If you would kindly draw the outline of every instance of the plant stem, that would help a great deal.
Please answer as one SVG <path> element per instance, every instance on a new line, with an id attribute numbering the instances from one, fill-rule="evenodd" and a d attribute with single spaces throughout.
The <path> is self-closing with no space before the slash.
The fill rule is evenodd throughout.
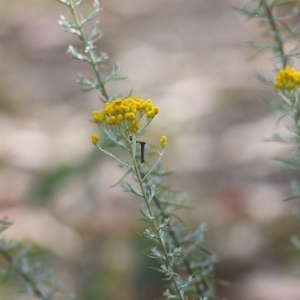
<path id="1" fill-rule="evenodd" d="M 153 200 L 162 217 L 164 218 L 168 218 L 171 216 L 167 213 L 166 213 L 161 205 L 161 201 L 157 195 L 153 196 Z M 183 246 L 180 241 L 177 237 L 174 229 L 170 226 L 168 231 L 167 232 L 172 240 L 172 241 L 175 246 L 175 247 L 179 247 L 183 248 Z M 183 260 L 185 268 L 186 268 L 187 274 L 194 277 L 194 271 L 191 266 L 191 262 L 185 257 L 184 256 Z M 199 285 L 199 282 L 195 281 L 194 286 L 196 291 L 200 298 L 202 296 L 202 292 Z M 141 174 L 144 179 L 146 177 L 145 176 L 142 171 Z M 208 290 L 209 288 L 204 280 L 203 284 L 207 286 Z M 148 179 L 144 180 L 144 183 L 147 184 L 147 180 Z"/>
<path id="2" fill-rule="evenodd" d="M 44 300 L 45 298 L 44 294 L 42 292 L 37 286 L 34 280 L 20 268 L 17 267 L 13 261 L 13 259 L 9 253 L 2 249 L 1 248 L 0 252 L 4 258 L 9 264 L 16 272 L 30 287 L 31 288 L 33 293 L 36 297 L 41 299 Z"/>
<path id="3" fill-rule="evenodd" d="M 165 262 L 167 266 L 168 267 L 173 269 L 173 267 L 168 256 L 168 252 L 165 246 L 165 244 L 160 235 L 159 230 L 155 221 L 155 217 L 152 210 L 142 179 L 142 176 L 136 159 L 133 155 L 133 159 L 134 171 L 140 187 L 143 197 L 145 203 L 147 207 L 148 212 L 150 216 L 150 221 L 149 219 L 152 229 L 153 229 L 158 241 L 160 248 L 163 250 L 165 258 Z M 180 291 L 174 272 L 171 276 L 171 280 L 173 284 L 179 300 L 185 300 Z"/>
<path id="4" fill-rule="evenodd" d="M 85 50 L 88 54 L 90 60 L 90 64 L 91 64 L 95 75 L 97 79 L 99 89 L 106 101 L 109 101 L 110 98 L 107 91 L 105 87 L 105 84 L 102 79 L 99 72 L 97 64 L 94 59 L 93 50 L 89 46 L 86 39 L 83 29 L 83 26 L 79 20 L 78 15 L 77 17 L 76 7 L 73 1 L 74 0 L 69 0 L 70 2 L 70 7 L 71 13 L 77 26 L 80 33 L 80 37 L 84 45 L 85 49 Z"/>
<path id="5" fill-rule="evenodd" d="M 282 39 L 280 31 L 278 28 L 272 12 L 272 8 L 269 6 L 268 5 L 265 0 L 262 0 L 261 3 L 266 15 L 270 26 L 272 31 L 273 31 L 274 35 L 275 42 L 277 43 L 277 49 L 279 53 L 281 60 L 282 65 L 280 68 L 280 69 L 284 69 L 286 66 L 288 62 L 288 59 L 285 54 L 284 49 L 284 43 Z"/>

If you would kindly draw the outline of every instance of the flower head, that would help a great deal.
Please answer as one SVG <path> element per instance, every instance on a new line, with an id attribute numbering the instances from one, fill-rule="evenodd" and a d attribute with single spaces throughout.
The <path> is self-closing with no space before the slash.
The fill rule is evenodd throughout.
<path id="1" fill-rule="evenodd" d="M 132 96 L 125 99 L 118 98 L 109 103 L 106 103 L 104 108 L 100 111 L 93 111 L 93 118 L 94 122 L 101 125 L 106 127 L 108 126 L 112 127 L 113 126 L 124 133 L 127 132 L 130 134 L 135 133 L 139 131 L 141 126 L 140 125 L 141 120 L 144 115 L 146 116 L 146 122 L 148 125 L 151 121 L 159 111 L 158 107 L 154 105 L 150 99 L 146 100 Z"/>
<path id="2" fill-rule="evenodd" d="M 160 143 L 163 148 L 165 148 L 167 145 L 167 138 L 164 134 L 160 139 Z"/>
<path id="3" fill-rule="evenodd" d="M 276 80 L 274 83 L 274 88 L 277 90 L 294 90 L 298 88 L 299 88 L 300 82 L 300 72 L 298 72 L 294 69 L 289 66 L 286 66 L 285 69 L 280 70 L 277 75 Z"/>
<path id="4" fill-rule="evenodd" d="M 100 141 L 100 137 L 98 135 L 94 134 L 91 135 L 91 140 L 94 145 L 95 145 Z"/>

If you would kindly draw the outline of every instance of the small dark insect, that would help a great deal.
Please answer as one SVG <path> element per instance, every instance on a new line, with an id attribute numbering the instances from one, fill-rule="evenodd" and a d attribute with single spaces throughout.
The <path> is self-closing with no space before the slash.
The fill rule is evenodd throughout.
<path id="1" fill-rule="evenodd" d="M 145 162 L 144 157 L 144 153 L 146 142 L 141 141 L 137 141 L 137 143 L 140 143 L 141 147 L 141 163 Z"/>
<path id="2" fill-rule="evenodd" d="M 139 143 L 141 146 L 141 153 L 140 155 L 141 159 L 141 163 L 144 163 L 145 162 L 144 158 L 144 154 L 146 142 L 142 141 L 138 141 L 137 139 L 136 143 Z M 130 135 L 130 141 L 132 141 L 132 137 Z"/>

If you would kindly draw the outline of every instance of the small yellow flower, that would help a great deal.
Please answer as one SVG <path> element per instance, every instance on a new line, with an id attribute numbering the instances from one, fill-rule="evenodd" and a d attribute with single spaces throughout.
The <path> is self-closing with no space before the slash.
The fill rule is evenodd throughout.
<path id="1" fill-rule="evenodd" d="M 293 90 L 299 88 L 300 84 L 300 72 L 297 71 L 289 66 L 286 66 L 285 69 L 280 70 L 277 75 L 276 80 L 274 83 L 274 86 L 275 90 Z"/>
<path id="2" fill-rule="evenodd" d="M 156 114 L 154 110 L 151 110 L 146 113 L 146 114 L 148 118 L 153 118 L 155 115 Z"/>
<path id="3" fill-rule="evenodd" d="M 120 114 L 118 115 L 117 116 L 117 121 L 120 122 L 123 120 L 123 116 L 124 115 Z"/>
<path id="4" fill-rule="evenodd" d="M 98 135 L 94 134 L 91 135 L 91 140 L 94 145 L 95 145 L 100 141 L 100 137 Z"/>
<path id="5" fill-rule="evenodd" d="M 135 114 L 132 112 L 128 113 L 126 113 L 125 116 L 126 119 L 129 120 L 134 120 L 135 118 Z"/>
<path id="6" fill-rule="evenodd" d="M 160 139 L 160 143 L 163 148 L 165 148 L 167 145 L 167 138 L 164 134 Z"/>
<path id="7" fill-rule="evenodd" d="M 99 115 L 97 111 L 94 111 L 93 114 L 93 119 L 95 123 L 98 123 L 99 121 Z"/>
<path id="8" fill-rule="evenodd" d="M 106 122 L 108 125 L 112 125 L 116 123 L 116 117 L 114 116 L 109 117 L 107 120 L 106 118 Z"/>
<path id="9" fill-rule="evenodd" d="M 139 127 L 139 122 L 136 118 L 135 121 L 134 119 L 130 128 L 130 131 L 135 132 L 137 132 L 139 130 L 140 126 Z"/>

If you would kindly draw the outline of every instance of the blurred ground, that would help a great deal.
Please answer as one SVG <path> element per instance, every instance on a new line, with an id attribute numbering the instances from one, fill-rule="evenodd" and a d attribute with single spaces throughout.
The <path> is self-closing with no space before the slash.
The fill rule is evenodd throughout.
<path id="1" fill-rule="evenodd" d="M 99 49 L 110 54 L 112 62 L 119 61 L 128 80 L 111 87 L 112 91 L 120 89 L 126 94 L 131 88 L 137 96 L 151 99 L 162 108 L 146 139 L 155 144 L 163 133 L 170 139 L 164 162 L 166 169 L 176 171 L 168 180 L 175 186 L 188 192 L 189 204 L 196 208 L 183 214 L 193 226 L 203 221 L 208 223 L 207 245 L 220 257 L 217 272 L 218 277 L 234 282 L 234 288 L 220 288 L 219 295 L 232 300 L 300 300 L 300 282 L 294 275 L 300 264 L 300 258 L 289 250 L 289 236 L 298 232 L 299 224 L 289 216 L 296 203 L 280 202 L 290 196 L 289 181 L 299 175 L 279 169 L 271 157 L 289 154 L 287 147 L 262 140 L 270 138 L 277 128 L 278 117 L 261 98 L 262 94 L 272 96 L 274 91 L 255 80 L 254 71 L 272 72 L 271 61 L 265 56 L 253 62 L 246 62 L 254 51 L 244 46 L 246 38 L 259 36 L 258 27 L 233 11 L 234 0 L 169 0 L 159 1 L 121 0 L 102 0 L 103 11 L 99 14 L 103 36 L 99 43 Z M 6 234 L 11 238 L 20 238 L 30 241 L 50 254 L 45 263 L 53 264 L 62 281 L 71 289 L 75 289 L 82 299 L 153 299 L 160 296 L 160 285 L 155 276 L 148 268 L 148 261 L 139 251 L 150 246 L 135 233 L 144 226 L 139 222 L 139 202 L 122 192 L 120 188 L 110 188 L 122 175 L 112 161 L 95 151 L 90 142 L 90 134 L 97 130 L 89 120 L 92 111 L 99 108 L 101 104 L 96 93 L 83 93 L 75 82 L 76 72 L 88 70 L 83 64 L 69 59 L 65 54 L 67 45 L 79 43 L 56 23 L 60 14 L 68 15 L 67 9 L 55 1 L 33 1 L 0 0 L 0 145 L 0 216 L 7 216 L 16 223 Z M 10 294 L 6 299 L 21 299 Z M 8 291 L 3 287 L 2 297 Z"/>

